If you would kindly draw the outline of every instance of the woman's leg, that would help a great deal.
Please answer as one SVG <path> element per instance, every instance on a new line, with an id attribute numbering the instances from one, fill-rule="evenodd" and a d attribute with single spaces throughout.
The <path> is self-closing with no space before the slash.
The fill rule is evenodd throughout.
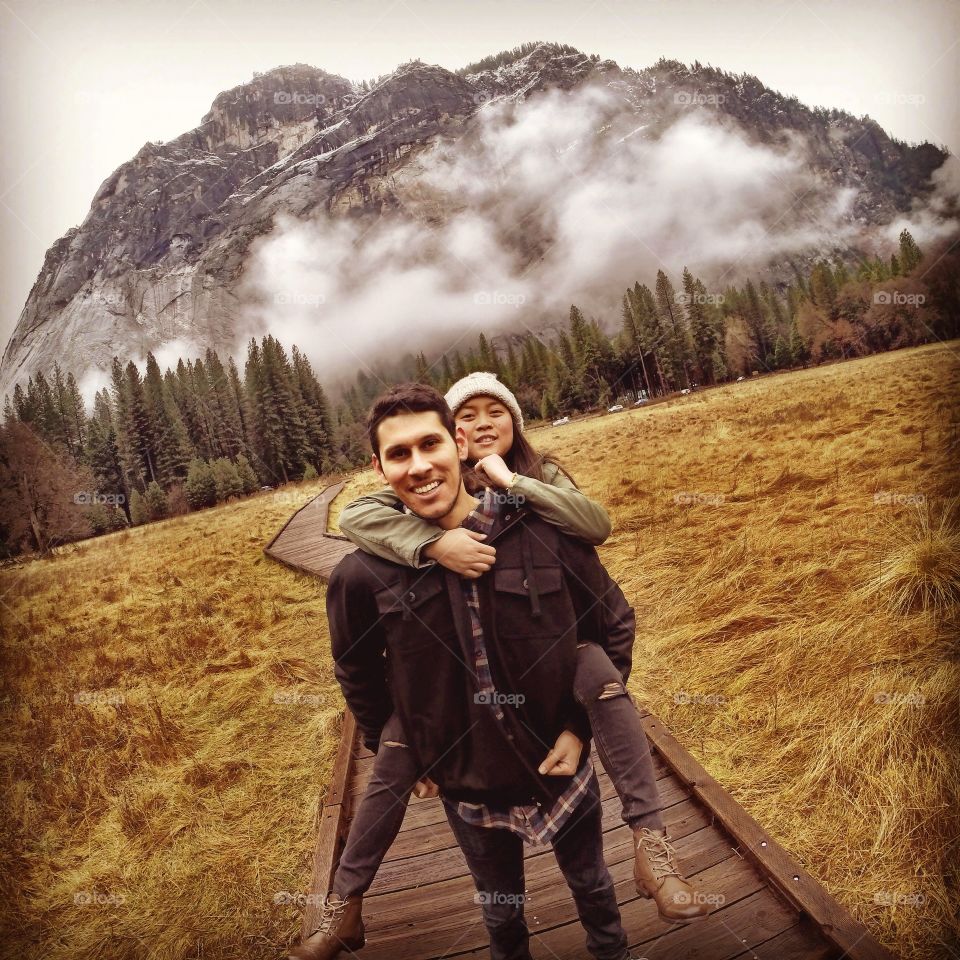
<path id="1" fill-rule="evenodd" d="M 660 813 L 661 805 L 650 749 L 638 712 L 625 687 L 619 672 L 602 648 L 593 642 L 578 647 L 574 691 L 575 697 L 586 709 L 601 761 L 621 800 L 623 820 L 633 828 L 664 829 Z"/>
<path id="2" fill-rule="evenodd" d="M 601 647 L 592 642 L 578 646 L 574 691 L 576 698 L 586 709 L 601 761 L 621 799 L 623 819 L 634 833 L 636 890 L 643 895 L 654 898 L 662 919 L 675 922 L 685 922 L 702 918 L 710 912 L 704 900 L 684 879 L 677 868 L 674 850 L 667 837 L 660 812 L 661 806 L 650 749 L 638 712 L 627 692 L 619 672 Z"/>
<path id="3" fill-rule="evenodd" d="M 335 875 L 331 891 L 344 899 L 351 896 L 363 896 L 369 888 L 387 852 L 400 831 L 411 793 L 419 775 L 395 713 L 384 726 L 370 781 L 353 818 L 345 847 Z"/>

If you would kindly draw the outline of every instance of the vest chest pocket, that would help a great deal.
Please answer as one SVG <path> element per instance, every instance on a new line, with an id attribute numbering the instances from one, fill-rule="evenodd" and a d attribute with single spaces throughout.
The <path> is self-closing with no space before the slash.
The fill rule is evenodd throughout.
<path id="1" fill-rule="evenodd" d="M 498 593 L 511 594 L 516 596 L 529 597 L 531 593 L 531 586 L 527 571 L 521 567 L 512 567 L 499 569 L 494 565 L 494 588 Z M 562 570 L 559 565 L 547 567 L 533 567 L 533 573 L 534 583 L 533 588 L 538 595 L 543 596 L 559 591 L 563 586 Z"/>
<path id="2" fill-rule="evenodd" d="M 497 614 L 500 625 L 511 633 L 518 629 L 523 634 L 522 621 L 532 618 L 535 632 L 540 632 L 553 618 L 551 614 L 555 612 L 556 601 L 566 595 L 560 592 L 564 584 L 560 565 L 528 568 L 516 567 L 494 568 L 494 589 L 498 610 Z"/>
<path id="3" fill-rule="evenodd" d="M 388 586 L 376 592 L 376 600 L 378 612 L 382 615 L 393 614 L 403 614 L 404 610 L 413 611 L 420 608 L 430 600 L 437 597 L 444 590 L 444 582 L 438 577 L 427 577 L 406 586 L 400 584 Z"/>
<path id="4" fill-rule="evenodd" d="M 394 584 L 377 591 L 375 596 L 378 612 L 384 623 L 389 638 L 393 640 L 404 653 L 420 652 L 438 648 L 441 644 L 446 647 L 450 646 L 448 638 L 452 631 L 452 617 L 446 597 L 445 584 L 442 578 L 431 576 L 412 581 L 409 585 Z"/>

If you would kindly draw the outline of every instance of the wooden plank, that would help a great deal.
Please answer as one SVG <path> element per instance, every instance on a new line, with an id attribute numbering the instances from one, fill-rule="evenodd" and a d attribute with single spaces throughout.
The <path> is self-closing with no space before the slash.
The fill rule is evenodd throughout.
<path id="1" fill-rule="evenodd" d="M 342 558 L 356 549 L 345 537 L 326 533 L 329 505 L 342 490 L 345 484 L 341 481 L 330 485 L 291 516 L 263 549 L 265 554 L 294 570 L 327 579 Z"/>
<path id="2" fill-rule="evenodd" d="M 838 956 L 838 948 L 824 939 L 818 928 L 814 927 L 808 917 L 798 921 L 782 933 L 762 943 L 754 945 L 739 955 L 737 960 L 803 960 L 835 960 Z"/>
<path id="3" fill-rule="evenodd" d="M 642 721 L 648 738 L 676 773 L 709 808 L 746 854 L 755 862 L 778 890 L 801 914 L 809 916 L 828 939 L 838 947 L 849 960 L 894 960 L 894 956 L 884 947 L 834 899 L 738 804 L 676 740 L 658 718 L 649 713 Z"/>
<path id="4" fill-rule="evenodd" d="M 329 890 L 345 839 L 349 816 L 351 812 L 347 784 L 352 771 L 352 756 L 358 733 L 355 719 L 350 711 L 346 709 L 342 725 L 340 741 L 320 819 L 310 881 L 301 931 L 303 937 L 308 936 L 315 928 L 319 917 L 322 898 Z"/>

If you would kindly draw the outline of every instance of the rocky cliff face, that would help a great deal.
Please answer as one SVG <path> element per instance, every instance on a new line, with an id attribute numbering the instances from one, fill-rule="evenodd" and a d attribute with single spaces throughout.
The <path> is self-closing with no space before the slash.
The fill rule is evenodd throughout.
<path id="1" fill-rule="evenodd" d="M 102 184 L 84 221 L 51 246 L 0 364 L 0 393 L 9 393 L 33 371 L 49 369 L 55 360 L 80 378 L 92 370 L 108 371 L 112 355 L 134 356 L 181 338 L 196 344 L 216 346 L 234 341 L 244 294 L 240 280 L 252 241 L 271 230 L 278 212 L 304 219 L 319 211 L 332 216 L 391 215 L 412 188 L 403 171 L 431 145 L 469 135 L 479 110 L 492 100 L 529 98 L 553 86 L 567 91 L 592 82 L 610 89 L 646 136 L 654 136 L 683 108 L 707 105 L 739 123 L 757 142 L 769 142 L 794 131 L 810 144 L 811 164 L 825 180 L 857 189 L 851 216 L 866 224 L 885 222 L 925 193 L 930 174 L 946 159 L 934 146 L 909 147 L 890 139 L 874 122 L 835 112 L 813 111 L 747 77 L 737 77 L 709 68 L 664 61 L 639 72 L 599 59 L 541 44 L 532 51 L 489 69 L 462 75 L 418 62 L 406 63 L 369 91 L 308 65 L 282 66 L 218 96 L 198 127 L 167 143 L 149 143 Z"/>

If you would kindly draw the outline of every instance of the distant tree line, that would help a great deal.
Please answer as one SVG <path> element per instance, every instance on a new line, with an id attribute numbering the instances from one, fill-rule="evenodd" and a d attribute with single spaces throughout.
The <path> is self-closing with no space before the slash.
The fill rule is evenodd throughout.
<path id="1" fill-rule="evenodd" d="M 925 273 L 919 269 L 924 258 L 909 231 L 901 232 L 898 251 L 887 260 L 865 258 L 854 267 L 822 259 L 784 284 L 751 281 L 712 291 L 686 268 L 677 286 L 661 269 L 652 288 L 638 281 L 621 293 L 619 323 L 602 326 L 597 318 L 587 319 L 580 308 L 572 304 L 565 325 L 549 343 L 536 335 L 501 334 L 497 348 L 482 333 L 475 346 L 434 355 L 413 354 L 399 366 L 360 373 L 342 400 L 349 416 L 358 420 L 386 382 L 415 378 L 445 391 L 454 381 L 474 370 L 494 370 L 517 396 L 526 417 L 550 419 L 644 396 L 652 398 L 763 372 L 782 370 L 960 336 L 960 290 L 957 279 L 960 258 L 954 247 L 942 253 Z"/>
<path id="2" fill-rule="evenodd" d="M 564 324 L 552 338 L 502 333 L 498 347 L 482 333 L 474 346 L 431 355 L 411 353 L 390 367 L 360 371 L 333 410 L 305 355 L 294 345 L 289 356 L 274 336 L 250 341 L 242 375 L 231 357 L 225 366 L 214 349 L 162 373 L 152 353 L 147 355 L 144 374 L 132 360 L 113 359 L 110 387 L 98 391 L 88 416 L 74 377 L 55 366 L 49 378 L 39 371 L 6 402 L 0 437 L 0 540 L 7 555 L 26 550 L 44 551 L 59 543 L 208 506 L 270 486 L 353 468 L 369 459 L 364 422 L 369 403 L 389 384 L 412 378 L 446 391 L 454 381 L 476 370 L 493 370 L 514 391 L 527 419 L 547 419 L 724 382 L 735 378 L 953 338 L 960 335 L 960 256 L 950 247 L 922 271 L 924 256 L 907 230 L 890 260 L 867 259 L 854 266 L 821 260 L 786 284 L 747 283 L 712 291 L 686 268 L 677 287 L 661 269 L 652 288 L 638 281 L 621 293 L 619 315 L 611 333 L 573 304 Z"/>
<path id="3" fill-rule="evenodd" d="M 18 384 L 4 411 L 4 441 L 0 447 L 0 532 L 8 548 L 26 546 L 43 552 L 59 538 L 74 539 L 77 532 L 97 533 L 211 505 L 274 484 L 331 472 L 353 464 L 336 453 L 327 397 L 308 360 L 295 345 L 290 357 L 277 339 L 269 335 L 249 343 L 243 376 L 231 357 L 225 367 L 217 352 L 208 348 L 203 359 L 179 360 L 176 370 L 161 372 L 153 353 L 147 353 L 145 374 L 132 360 L 113 359 L 110 386 L 97 391 L 88 417 L 74 375 L 55 365 L 49 380 L 41 371 L 30 377 L 25 389 Z M 64 529 L 64 516 L 49 507 L 51 483 L 57 488 L 56 499 L 75 504 L 77 516 Z"/>

